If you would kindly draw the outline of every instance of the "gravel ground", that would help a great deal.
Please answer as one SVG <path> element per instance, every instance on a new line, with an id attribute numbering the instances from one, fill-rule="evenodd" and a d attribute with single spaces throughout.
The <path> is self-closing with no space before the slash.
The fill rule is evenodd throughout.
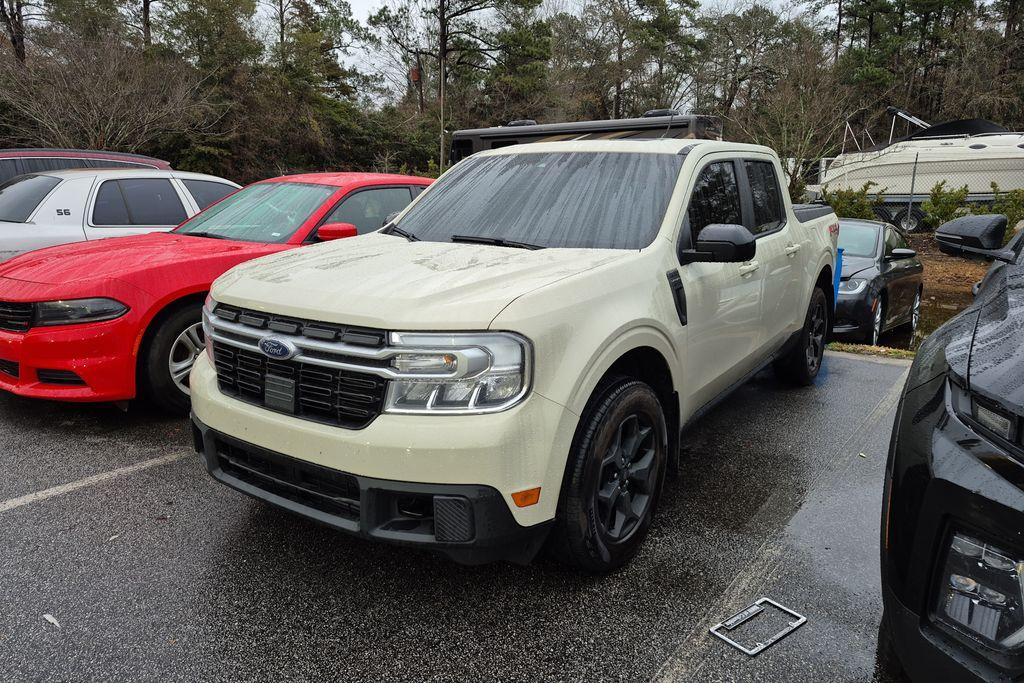
<path id="1" fill-rule="evenodd" d="M 504 564 L 466 568 L 434 556 L 350 538 L 249 499 L 208 479 L 191 453 L 186 422 L 102 406 L 59 405 L 0 396 L 0 469 L 0 540 L 0 680 L 106 681 L 307 680 L 692 680 L 697 681 L 886 680 L 874 663 L 879 604 L 877 530 L 885 452 L 905 363 L 831 354 L 815 388 L 786 389 L 764 372 L 701 421 L 685 438 L 683 476 L 669 487 L 646 545 L 633 563 L 609 577 L 580 576 L 543 561 L 526 568 Z M 754 659 L 709 636 L 708 628 L 764 594 L 809 617 L 805 626 Z"/>

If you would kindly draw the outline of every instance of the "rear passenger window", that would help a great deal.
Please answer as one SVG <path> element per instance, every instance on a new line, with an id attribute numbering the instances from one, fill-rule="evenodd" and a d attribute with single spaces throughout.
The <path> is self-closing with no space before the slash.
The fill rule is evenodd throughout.
<path id="1" fill-rule="evenodd" d="M 204 209 L 236 190 L 233 186 L 218 182 L 197 180 L 182 180 L 185 186 L 194 199 L 200 210 Z"/>
<path id="2" fill-rule="evenodd" d="M 0 159 L 0 184 L 20 174 L 17 167 L 17 163 L 15 159 Z"/>
<path id="3" fill-rule="evenodd" d="M 131 178 L 122 180 L 106 181 L 100 187 L 93 213 L 93 225 L 102 226 L 176 226 L 187 217 L 184 208 L 170 181 L 166 179 L 156 178 Z"/>
<path id="4" fill-rule="evenodd" d="M 100 186 L 94 208 L 92 221 L 93 225 L 118 226 L 130 224 L 126 206 L 118 185 L 117 181 L 106 181 Z"/>
<path id="5" fill-rule="evenodd" d="M 686 214 L 686 218 L 694 243 L 703 228 L 711 224 L 742 224 L 742 218 L 739 194 L 734 164 L 730 161 L 711 163 L 702 170 L 696 181 Z"/>
<path id="6" fill-rule="evenodd" d="M 16 223 L 25 223 L 46 196 L 61 182 L 59 178 L 42 175 L 21 175 L 0 184 L 0 221 Z"/>
<path id="7" fill-rule="evenodd" d="M 780 187 L 773 163 L 762 161 L 745 161 L 744 163 L 750 186 L 754 217 L 753 233 L 755 236 L 773 231 L 780 227 L 785 221 L 783 210 L 783 204 Z"/>
<path id="8" fill-rule="evenodd" d="M 23 173 L 42 173 L 59 170 L 84 168 L 88 165 L 84 159 L 74 158 L 46 157 L 36 157 L 32 158 L 21 158 Z"/>

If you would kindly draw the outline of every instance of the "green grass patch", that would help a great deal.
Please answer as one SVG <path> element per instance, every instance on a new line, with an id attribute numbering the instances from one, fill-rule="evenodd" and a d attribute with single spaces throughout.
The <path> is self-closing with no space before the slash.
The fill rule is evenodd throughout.
<path id="1" fill-rule="evenodd" d="M 831 350 L 836 351 L 866 355 L 903 359 L 913 359 L 916 353 L 913 350 L 869 345 L 838 342 L 830 342 L 827 348 Z"/>

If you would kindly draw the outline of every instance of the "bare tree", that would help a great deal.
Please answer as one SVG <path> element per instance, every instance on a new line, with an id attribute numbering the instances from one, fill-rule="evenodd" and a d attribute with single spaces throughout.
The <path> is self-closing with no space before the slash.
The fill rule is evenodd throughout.
<path id="1" fill-rule="evenodd" d="M 12 127 L 14 134 L 24 142 L 42 146 L 108 149 L 133 152 L 145 148 L 163 134 L 203 130 L 217 123 L 217 113 L 204 96 L 202 79 L 180 64 L 163 61 L 127 47 L 105 44 L 78 42 L 67 46 L 47 51 L 46 56 L 23 65 L 14 60 L 0 60 L 0 101 L 16 114 Z"/>
<path id="2" fill-rule="evenodd" d="M 27 25 L 30 20 L 39 16 L 39 5 L 28 0 L 0 0 L 0 22 L 3 26 L 5 36 L 10 44 L 15 58 L 19 63 L 24 64 L 27 56 L 26 43 L 26 33 Z"/>

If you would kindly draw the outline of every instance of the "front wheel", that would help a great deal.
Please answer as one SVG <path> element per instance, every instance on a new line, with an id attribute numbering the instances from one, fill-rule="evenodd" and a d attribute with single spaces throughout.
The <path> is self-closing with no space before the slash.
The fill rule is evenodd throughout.
<path id="1" fill-rule="evenodd" d="M 201 304 L 197 303 L 181 307 L 162 320 L 157 322 L 158 327 L 154 330 L 143 351 L 140 361 L 142 387 L 147 398 L 158 407 L 168 412 L 179 414 L 187 412 L 190 404 L 189 375 L 196 358 L 203 352 L 205 344 L 201 320 Z"/>
<path id="2" fill-rule="evenodd" d="M 549 541 L 549 549 L 562 562 L 596 573 L 608 572 L 625 564 L 635 555 L 647 534 L 662 488 L 667 460 L 668 443 L 666 422 L 662 405 L 653 390 L 643 382 L 628 378 L 617 378 L 601 385 L 589 402 L 578 427 L 569 456 L 554 528 Z"/>
<path id="3" fill-rule="evenodd" d="M 806 386 L 813 383 L 822 365 L 829 323 L 828 300 L 821 288 L 815 287 L 811 297 L 803 328 L 800 332 L 797 342 L 789 352 L 774 363 L 774 370 L 779 378 L 799 386 Z"/>

